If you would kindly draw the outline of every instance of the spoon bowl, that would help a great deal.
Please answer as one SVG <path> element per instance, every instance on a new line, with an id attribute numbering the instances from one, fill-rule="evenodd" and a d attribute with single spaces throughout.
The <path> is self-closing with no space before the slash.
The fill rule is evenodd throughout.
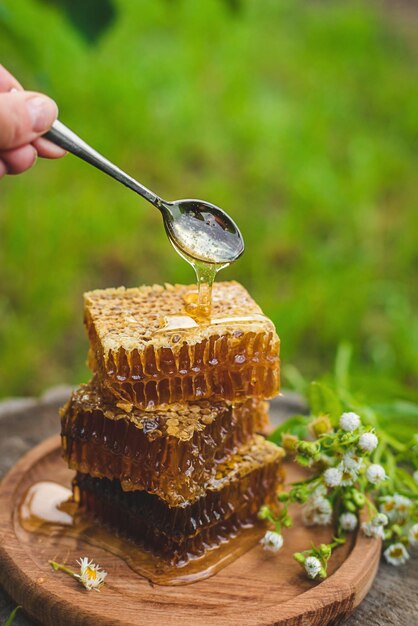
<path id="1" fill-rule="evenodd" d="M 237 259 L 244 252 L 244 244 L 242 236 L 237 226 L 227 213 L 215 205 L 205 201 L 194 199 L 184 199 L 171 202 L 163 202 L 161 208 L 165 228 L 168 236 L 175 248 L 186 256 L 201 262 L 220 265 L 229 264 Z"/>

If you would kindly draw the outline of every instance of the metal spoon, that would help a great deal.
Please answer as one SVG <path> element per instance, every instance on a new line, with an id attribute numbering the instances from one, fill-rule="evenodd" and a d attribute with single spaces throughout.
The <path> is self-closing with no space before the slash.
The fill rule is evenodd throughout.
<path id="1" fill-rule="evenodd" d="M 168 237 L 175 248 L 182 255 L 189 259 L 217 265 L 226 265 L 236 260 L 244 252 L 244 244 L 242 236 L 235 222 L 220 208 L 208 202 L 194 199 L 186 199 L 169 202 L 161 198 L 105 158 L 91 147 L 62 123 L 58 119 L 44 137 L 99 169 L 139 194 L 160 210 Z"/>

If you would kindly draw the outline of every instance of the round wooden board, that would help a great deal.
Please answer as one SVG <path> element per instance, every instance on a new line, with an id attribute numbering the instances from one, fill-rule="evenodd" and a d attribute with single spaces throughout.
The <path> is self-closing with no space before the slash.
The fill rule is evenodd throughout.
<path id="1" fill-rule="evenodd" d="M 286 546 L 277 554 L 267 553 L 257 546 L 210 578 L 188 585 L 173 587 L 152 585 L 132 571 L 123 560 L 108 552 L 70 537 L 60 538 L 28 533 L 21 528 L 17 513 L 22 497 L 32 484 L 41 480 L 52 480 L 69 487 L 73 473 L 66 468 L 60 456 L 60 439 L 56 436 L 45 441 L 25 455 L 6 476 L 0 486 L 0 583 L 32 619 L 45 626 L 117 625 L 154 626 L 163 624 L 173 626 L 268 626 L 322 626 L 341 623 L 362 600 L 371 586 L 379 563 L 380 541 L 366 538 L 360 533 L 353 537 L 351 544 L 338 549 L 332 558 L 327 579 L 321 582 L 307 581 L 300 567 L 292 558 L 292 553 L 330 538 L 330 529 L 306 529 L 296 516 L 294 527 L 284 532 Z M 106 584 L 100 593 L 88 592 L 66 574 L 52 571 L 47 560 L 52 559 L 74 566 L 77 558 L 87 555 L 109 572 Z M 289 467 L 289 479 L 294 480 L 293 469 Z"/>

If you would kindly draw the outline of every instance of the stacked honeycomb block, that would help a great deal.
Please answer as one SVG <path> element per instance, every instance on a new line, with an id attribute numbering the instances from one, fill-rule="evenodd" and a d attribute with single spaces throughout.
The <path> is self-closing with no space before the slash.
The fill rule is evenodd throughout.
<path id="1" fill-rule="evenodd" d="M 173 563 L 182 564 L 227 540 L 242 528 L 254 523 L 260 505 L 274 497 L 281 479 L 280 466 L 283 452 L 258 434 L 265 430 L 268 420 L 266 398 L 273 397 L 279 390 L 279 341 L 274 328 L 242 286 L 234 282 L 214 284 L 212 316 L 205 324 L 195 322 L 185 311 L 185 299 L 194 286 L 160 286 L 98 290 L 85 294 L 85 321 L 90 343 L 89 362 L 94 374 L 92 380 L 75 391 L 61 413 L 63 455 L 76 474 L 73 485 L 74 497 L 82 511 L 159 556 Z"/>

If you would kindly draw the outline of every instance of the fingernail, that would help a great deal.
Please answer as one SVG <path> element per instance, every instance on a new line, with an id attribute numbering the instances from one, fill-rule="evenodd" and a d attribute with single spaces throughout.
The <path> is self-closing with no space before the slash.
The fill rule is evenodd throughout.
<path id="1" fill-rule="evenodd" d="M 48 130 L 57 117 L 57 108 L 55 103 L 49 98 L 41 96 L 36 96 L 26 101 L 26 105 L 32 122 L 32 129 L 36 132 L 40 132 Z"/>

